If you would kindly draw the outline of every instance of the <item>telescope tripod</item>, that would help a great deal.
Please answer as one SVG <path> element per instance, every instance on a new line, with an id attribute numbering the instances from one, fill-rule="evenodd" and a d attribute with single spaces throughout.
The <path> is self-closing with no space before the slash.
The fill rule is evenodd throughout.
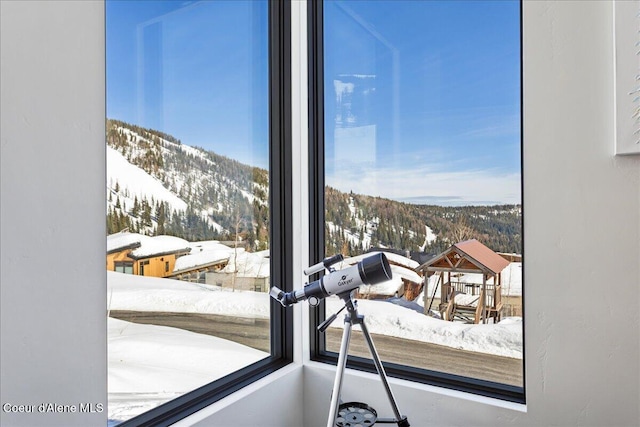
<path id="1" fill-rule="evenodd" d="M 410 427 L 406 416 L 401 415 L 387 379 L 386 374 L 364 320 L 364 315 L 358 314 L 356 302 L 352 299 L 352 291 L 337 295 L 346 303 L 343 308 L 320 325 L 318 329 L 323 332 L 343 309 L 347 309 L 344 320 L 344 328 L 339 355 L 336 374 L 334 382 L 327 427 L 367 427 L 379 423 L 395 423 L 400 427 Z M 357 402 L 346 403 L 341 405 L 340 400 L 343 378 L 347 360 L 352 325 L 360 325 L 365 339 L 395 416 L 396 418 L 378 419 L 376 411 L 365 404 Z"/>

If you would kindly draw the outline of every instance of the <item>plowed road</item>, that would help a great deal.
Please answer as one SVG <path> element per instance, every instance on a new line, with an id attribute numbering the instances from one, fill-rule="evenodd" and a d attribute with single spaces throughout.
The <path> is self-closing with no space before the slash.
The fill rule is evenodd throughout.
<path id="1" fill-rule="evenodd" d="M 466 351 L 433 344 L 381 335 L 371 334 L 374 344 L 382 360 L 442 372 L 522 387 L 523 379 L 522 359 L 518 359 Z M 219 337 L 255 348 L 266 352 L 270 352 L 269 331 L 269 319 L 254 319 L 204 314 L 156 312 L 111 311 L 109 316 L 136 323 L 167 326 Z M 348 354 L 370 358 L 369 350 L 361 333 L 357 327 L 352 331 Z M 342 335 L 342 328 L 330 328 L 325 332 L 327 349 L 338 352 Z"/>

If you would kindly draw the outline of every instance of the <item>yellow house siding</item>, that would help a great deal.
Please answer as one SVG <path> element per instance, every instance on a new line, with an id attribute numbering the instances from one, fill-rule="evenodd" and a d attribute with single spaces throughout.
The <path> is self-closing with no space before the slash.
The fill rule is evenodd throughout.
<path id="1" fill-rule="evenodd" d="M 107 254 L 106 263 L 106 269 L 109 271 L 115 271 L 116 262 L 129 262 L 133 263 L 133 275 L 142 275 L 152 277 L 157 277 L 164 278 L 172 275 L 178 256 L 177 254 L 172 254 L 139 259 L 134 259 L 130 257 L 131 250 L 129 250 L 118 252 L 117 253 Z"/>
<path id="2" fill-rule="evenodd" d="M 158 257 L 153 257 L 142 259 L 137 259 L 134 270 L 134 274 L 140 274 L 141 270 L 142 270 L 144 276 L 159 277 L 163 278 L 171 275 L 175 266 L 177 257 L 174 253 L 170 255 L 165 255 Z"/>

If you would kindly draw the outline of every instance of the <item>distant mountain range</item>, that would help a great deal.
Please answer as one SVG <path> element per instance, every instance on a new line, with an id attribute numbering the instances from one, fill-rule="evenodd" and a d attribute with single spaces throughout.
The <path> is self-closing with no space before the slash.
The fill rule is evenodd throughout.
<path id="1" fill-rule="evenodd" d="M 116 120 L 107 120 L 107 230 L 110 234 L 124 229 L 150 235 L 164 234 L 177 236 L 190 241 L 211 240 L 243 240 L 250 251 L 267 249 L 269 232 L 268 185 L 269 176 L 267 170 L 242 164 L 237 161 L 204 149 L 183 144 L 179 139 L 159 131 L 144 128 Z M 359 254 L 372 247 L 384 247 L 402 251 L 436 253 L 461 240 L 476 238 L 495 251 L 521 253 L 522 241 L 522 213 L 520 205 L 449 207 L 410 204 L 370 196 L 346 193 L 327 187 L 325 193 L 326 216 L 325 229 L 327 253 Z"/>

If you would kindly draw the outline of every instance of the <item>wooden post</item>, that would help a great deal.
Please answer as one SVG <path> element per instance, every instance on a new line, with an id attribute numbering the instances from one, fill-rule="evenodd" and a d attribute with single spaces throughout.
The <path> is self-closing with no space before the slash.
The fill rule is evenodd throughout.
<path id="1" fill-rule="evenodd" d="M 447 301 L 448 288 L 450 284 L 449 283 L 444 281 L 444 272 L 440 272 L 440 277 L 442 281 L 441 294 L 441 304 L 446 303 Z"/>
<path id="2" fill-rule="evenodd" d="M 426 302 L 428 298 L 428 287 L 426 284 L 424 288 L 425 290 L 424 294 L 425 296 L 425 306 L 426 314 L 429 314 L 430 311 L 435 298 L 435 294 L 440 283 L 442 279 L 442 275 L 439 275 L 438 280 L 437 280 L 432 293 L 431 301 L 427 309 L 426 306 L 427 308 Z M 428 284 L 428 279 L 427 282 Z"/>
<path id="3" fill-rule="evenodd" d="M 486 323 L 486 287 L 487 275 L 483 273 L 483 287 L 481 297 L 480 296 L 480 301 L 482 304 L 483 309 L 482 310 L 482 324 Z"/>
<path id="4" fill-rule="evenodd" d="M 476 308 L 474 322 L 476 324 L 480 323 L 481 320 L 483 316 L 484 310 L 484 290 L 482 290 L 481 289 Z"/>
<path id="5" fill-rule="evenodd" d="M 423 290 L 424 288 L 423 296 L 423 300 L 424 314 L 428 314 L 427 301 L 428 303 L 428 286 L 430 275 L 429 277 L 428 267 L 427 270 L 423 272 L 424 276 L 423 277 L 424 285 Z"/>

